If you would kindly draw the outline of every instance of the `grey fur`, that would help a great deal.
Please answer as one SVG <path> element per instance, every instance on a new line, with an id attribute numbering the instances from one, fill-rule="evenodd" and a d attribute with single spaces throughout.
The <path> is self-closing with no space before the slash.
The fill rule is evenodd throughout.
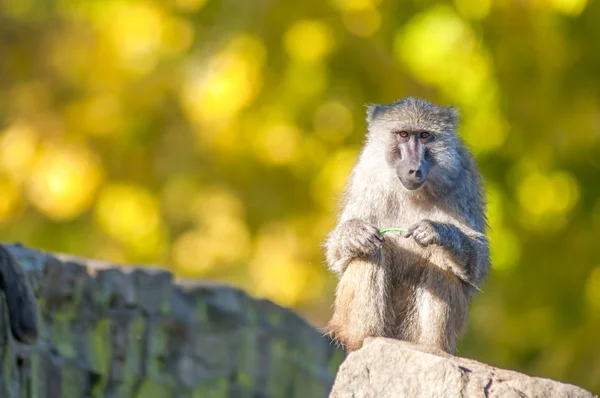
<path id="1" fill-rule="evenodd" d="M 380 336 L 393 337 L 437 348 L 454 354 L 457 340 L 466 327 L 468 308 L 472 297 L 487 276 L 490 265 L 484 195 L 481 178 L 474 159 L 456 133 L 458 114 L 455 108 L 438 106 L 422 100 L 407 98 L 385 106 L 372 104 L 367 111 L 368 130 L 366 142 L 350 175 L 337 225 L 325 242 L 327 266 L 339 277 L 334 313 L 328 328 L 333 337 L 350 351 L 360 348 L 365 337 Z M 393 132 L 401 130 L 425 130 L 436 136 L 426 147 L 433 164 L 426 182 L 419 190 L 410 191 L 404 188 L 389 163 L 390 149 L 394 147 Z M 382 237 L 377 231 L 393 227 L 409 228 L 407 233 L 389 233 Z"/>

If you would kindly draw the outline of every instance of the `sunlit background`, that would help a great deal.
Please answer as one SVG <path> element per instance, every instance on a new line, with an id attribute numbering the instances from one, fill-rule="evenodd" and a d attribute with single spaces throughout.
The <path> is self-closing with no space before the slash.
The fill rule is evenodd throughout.
<path id="1" fill-rule="evenodd" d="M 388 103 L 407 94 L 462 108 L 462 134 L 477 157 L 487 182 L 494 268 L 482 294 L 474 301 L 468 333 L 458 353 L 500 366 L 574 383 L 600 391 L 600 46 L 600 3 L 583 0 L 457 0 L 453 2 L 370 0 L 289 1 L 261 0 L 130 0 L 3 0 L 0 4 L 0 238 L 50 250 L 135 264 L 163 264 L 181 277 L 220 279 L 299 311 L 317 326 L 323 326 L 330 314 L 335 280 L 324 268 L 321 244 L 335 222 L 337 201 L 364 137 L 365 103 Z"/>

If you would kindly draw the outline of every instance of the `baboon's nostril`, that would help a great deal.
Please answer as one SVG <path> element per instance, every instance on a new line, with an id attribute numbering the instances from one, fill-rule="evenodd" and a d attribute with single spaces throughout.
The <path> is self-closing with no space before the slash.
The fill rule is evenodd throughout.
<path id="1" fill-rule="evenodd" d="M 409 170 L 409 174 L 414 174 L 415 172 L 415 170 Z"/>
<path id="2" fill-rule="evenodd" d="M 415 173 L 415 175 L 417 178 L 421 178 L 422 176 L 422 172 L 421 170 L 417 170 Z"/>

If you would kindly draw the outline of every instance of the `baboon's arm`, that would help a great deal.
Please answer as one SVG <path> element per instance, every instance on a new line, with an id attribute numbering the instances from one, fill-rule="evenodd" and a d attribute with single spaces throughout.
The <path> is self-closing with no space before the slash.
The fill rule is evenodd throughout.
<path id="1" fill-rule="evenodd" d="M 0 245 L 0 287 L 4 293 L 8 309 L 9 320 L 13 336 L 19 341 L 23 343 L 32 344 L 36 342 L 38 334 L 38 310 L 37 303 L 25 272 L 19 265 L 11 254 L 4 246 Z"/>
<path id="2" fill-rule="evenodd" d="M 336 274 L 340 275 L 343 271 L 348 262 L 349 259 L 343 257 L 341 253 L 340 247 L 339 226 L 330 233 L 326 242 L 325 243 L 325 256 L 328 268 Z"/>
<path id="3" fill-rule="evenodd" d="M 325 244 L 326 248 L 326 258 L 329 268 L 338 275 L 342 274 L 350 261 L 355 258 L 369 258 L 376 254 L 381 250 L 383 239 L 377 227 L 368 222 L 358 218 L 354 218 L 340 223 L 329 236 Z"/>
<path id="4" fill-rule="evenodd" d="M 345 241 L 351 238 L 352 232 L 352 225 L 348 222 L 340 222 L 336 227 L 329 235 L 327 240 L 325 243 L 326 250 L 325 255 L 329 269 L 338 275 L 342 274 L 352 257 L 350 253 L 342 251 L 342 246 Z"/>
<path id="5" fill-rule="evenodd" d="M 439 234 L 440 246 L 450 254 L 449 261 L 451 270 L 460 278 L 466 282 L 473 284 L 478 288 L 485 278 L 489 269 L 490 264 L 488 239 L 485 235 L 461 224 L 445 223 L 434 223 L 435 229 Z"/>

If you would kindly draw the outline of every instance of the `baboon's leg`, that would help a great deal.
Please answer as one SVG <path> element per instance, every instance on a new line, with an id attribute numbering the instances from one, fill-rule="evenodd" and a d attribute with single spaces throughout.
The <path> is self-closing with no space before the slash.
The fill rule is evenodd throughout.
<path id="1" fill-rule="evenodd" d="M 433 268 L 424 272 L 421 283 L 416 287 L 414 306 L 412 313 L 413 319 L 413 325 L 412 335 L 415 343 L 443 350 L 454 355 L 456 349 L 456 342 L 466 325 L 468 304 L 468 297 L 460 281 L 454 276 L 445 271 Z"/>
<path id="2" fill-rule="evenodd" d="M 337 341 L 343 345 L 347 351 L 353 351 L 361 347 L 365 338 L 370 337 L 383 336 L 392 337 L 394 326 L 394 315 L 392 299 L 393 281 L 391 263 L 382 256 L 380 261 L 374 262 L 358 259 L 353 260 L 348 264 L 337 285 L 333 316 L 328 326 L 329 331 Z"/>

